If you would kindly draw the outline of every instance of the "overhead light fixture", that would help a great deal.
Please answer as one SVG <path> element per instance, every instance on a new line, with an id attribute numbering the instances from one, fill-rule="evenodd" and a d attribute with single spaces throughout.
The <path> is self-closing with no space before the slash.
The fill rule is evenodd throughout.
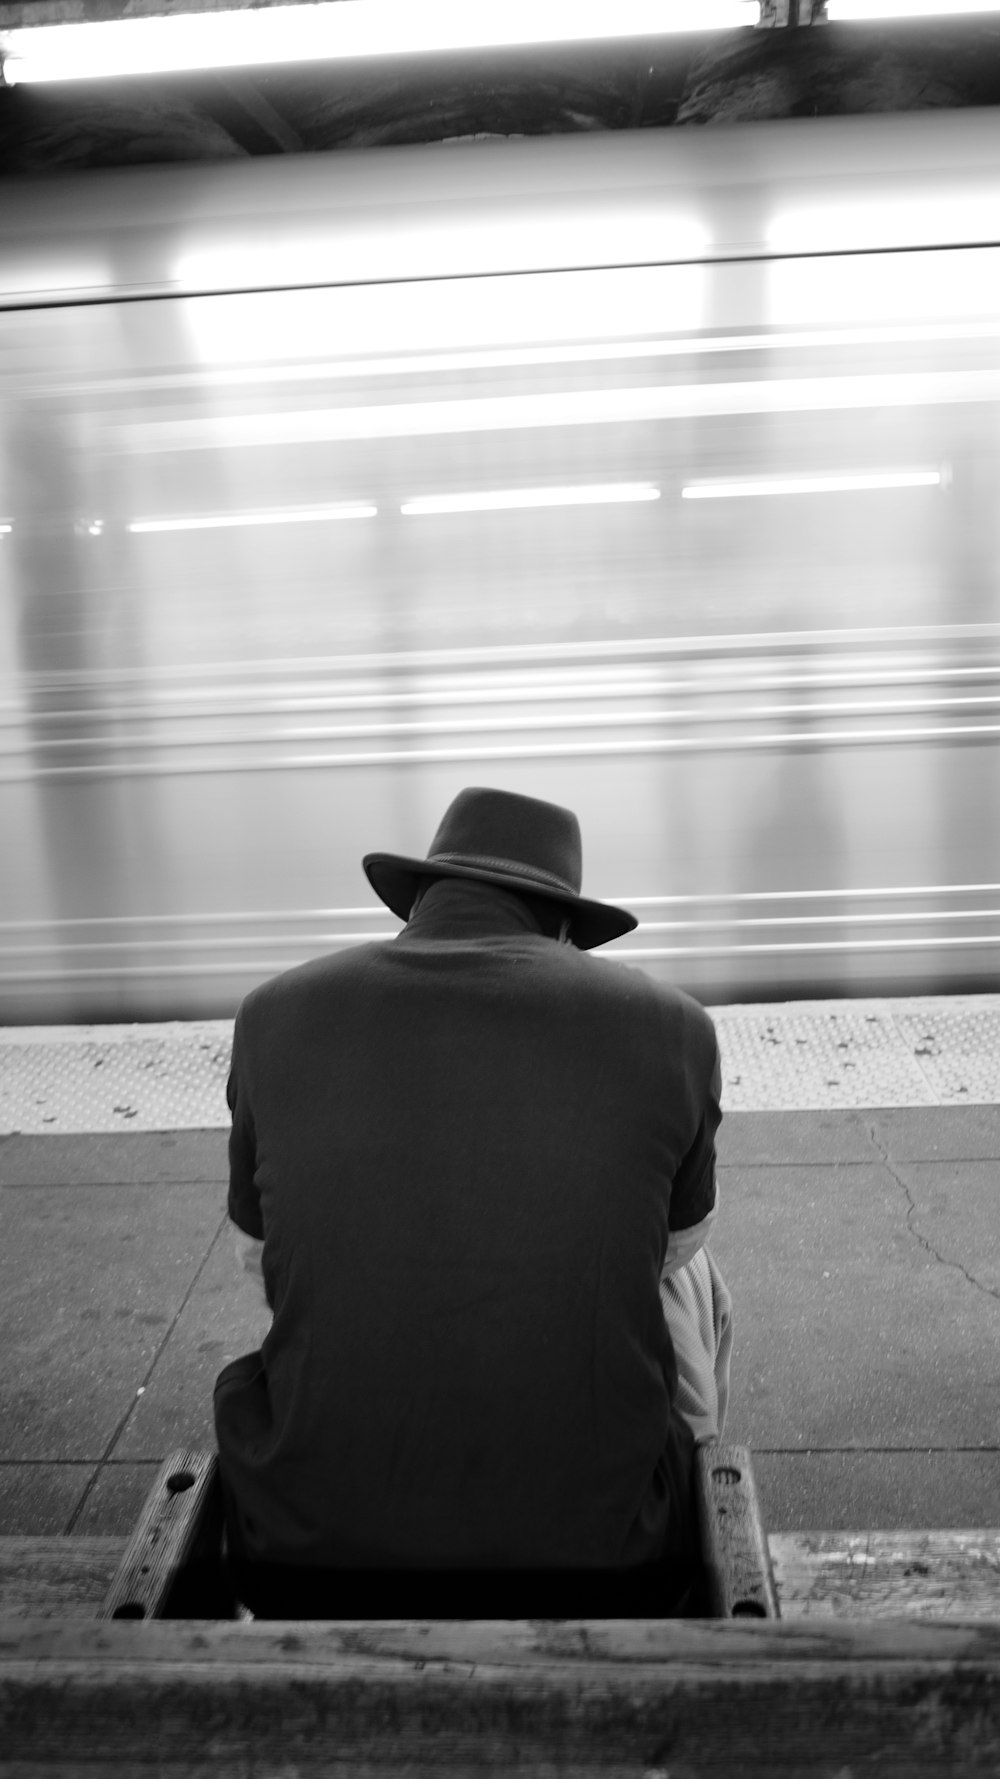
<path id="1" fill-rule="evenodd" d="M 126 531 L 135 534 L 194 531 L 365 519 L 376 517 L 378 508 L 371 503 L 338 503 L 330 505 L 217 514 L 135 519 L 127 524 Z"/>
<path id="2" fill-rule="evenodd" d="M 1000 11 L 1000 0 L 827 0 L 826 15 L 830 22 L 930 17 L 948 15 L 995 13 Z"/>
<path id="3" fill-rule="evenodd" d="M 212 68 L 280 64 L 607 40 L 750 27 L 759 23 L 759 0 L 641 0 L 620 0 L 612 7 L 599 0 L 480 0 L 474 5 L 455 0 L 351 0 L 310 4 L 279 4 L 232 11 L 199 12 L 0 30 L 0 52 L 6 84 L 147 75 Z"/>
<path id="4" fill-rule="evenodd" d="M 416 497 L 401 504 L 400 511 L 405 516 L 422 516 L 536 508 L 546 508 L 600 504 L 617 504 L 657 501 L 660 496 L 659 488 L 647 483 L 621 483 L 615 484 L 541 487 Z"/>
<path id="5" fill-rule="evenodd" d="M 944 479 L 941 470 L 914 470 L 895 472 L 851 473 L 815 476 L 773 477 L 754 477 L 735 480 L 718 480 L 690 484 L 682 488 L 682 499 L 692 500 L 820 494 L 940 486 Z"/>

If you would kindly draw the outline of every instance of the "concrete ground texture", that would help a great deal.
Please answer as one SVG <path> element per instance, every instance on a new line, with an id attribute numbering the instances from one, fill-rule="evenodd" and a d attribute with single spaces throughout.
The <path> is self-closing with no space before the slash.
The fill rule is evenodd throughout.
<path id="1" fill-rule="evenodd" d="M 750 1444 L 767 1526 L 771 1531 L 1000 1526 L 1000 1104 L 964 1104 L 728 1111 L 719 1137 L 720 1210 L 712 1247 L 734 1295 L 735 1339 L 727 1439 Z M 251 1285 L 237 1274 L 226 1210 L 226 1133 L 221 1120 L 211 1129 L 24 1130 L 0 1136 L 0 1534 L 126 1533 L 162 1458 L 176 1446 L 212 1444 L 212 1384 L 225 1361 L 260 1343 L 267 1319 Z"/>

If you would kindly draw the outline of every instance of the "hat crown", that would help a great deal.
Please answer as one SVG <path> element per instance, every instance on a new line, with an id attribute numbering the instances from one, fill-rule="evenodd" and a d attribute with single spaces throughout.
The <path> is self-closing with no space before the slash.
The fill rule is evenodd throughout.
<path id="1" fill-rule="evenodd" d="M 491 788 L 469 787 L 460 792 L 446 811 L 429 849 L 427 861 L 507 873 L 514 879 L 579 895 L 582 879 L 582 846 L 579 822 L 574 812 L 543 800 Z"/>
<path id="2" fill-rule="evenodd" d="M 639 922 L 626 910 L 582 897 L 582 848 L 579 822 L 573 811 L 539 799 L 491 788 L 467 787 L 457 795 L 445 813 L 424 860 L 390 853 L 369 853 L 362 859 L 363 869 L 376 893 L 401 920 L 408 921 L 421 884 L 436 877 L 470 879 L 561 902 L 570 919 L 570 937 L 579 950 L 589 949 L 633 930 Z"/>

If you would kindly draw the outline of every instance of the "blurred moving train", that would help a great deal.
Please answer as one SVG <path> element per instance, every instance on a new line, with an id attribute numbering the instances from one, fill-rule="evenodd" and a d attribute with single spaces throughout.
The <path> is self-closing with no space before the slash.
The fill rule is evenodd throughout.
<path id="1" fill-rule="evenodd" d="M 359 871 L 366 849 L 425 853 L 442 809 L 463 783 L 501 784 L 574 806 L 584 826 L 586 891 L 633 906 L 641 927 L 609 950 L 714 1001 L 995 987 L 1000 956 L 1000 145 L 994 114 L 968 112 L 387 149 L 210 166 L 81 174 L 0 188 L 0 672 L 2 676 L 0 1021 L 134 1019 L 226 1013 L 256 980 L 317 952 L 398 929 Z"/>

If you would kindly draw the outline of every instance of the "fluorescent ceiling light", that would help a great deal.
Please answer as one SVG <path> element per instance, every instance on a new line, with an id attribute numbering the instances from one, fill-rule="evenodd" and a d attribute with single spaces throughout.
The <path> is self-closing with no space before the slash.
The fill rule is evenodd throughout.
<path id="1" fill-rule="evenodd" d="M 10 534 L 12 530 L 12 524 L 5 522 L 0 522 L 0 536 L 5 536 Z"/>
<path id="2" fill-rule="evenodd" d="M 831 21 L 937 16 L 970 13 L 994 13 L 1000 11 L 1000 0 L 827 0 L 827 18 Z"/>
<path id="3" fill-rule="evenodd" d="M 531 508 L 540 508 L 656 501 L 660 496 L 659 489 L 648 483 L 527 488 L 433 496 L 416 497 L 401 504 L 400 511 L 404 516 L 420 516 Z"/>
<path id="4" fill-rule="evenodd" d="M 135 534 L 173 532 L 362 519 L 373 518 L 377 513 L 377 506 L 365 503 L 341 503 L 325 506 L 162 518 L 133 520 L 127 524 L 127 531 Z"/>
<path id="5" fill-rule="evenodd" d="M 820 494 L 895 489 L 942 485 L 943 477 L 940 470 L 863 473 L 817 476 L 773 477 L 757 477 L 734 480 L 719 480 L 690 484 L 682 488 L 682 499 L 692 500 Z"/>
<path id="6" fill-rule="evenodd" d="M 617 0 L 613 7 L 599 0 L 463 0 L 336 0 L 334 4 L 274 5 L 229 12 L 199 12 L 86 23 L 26 27 L 0 32 L 0 51 L 6 83 L 88 79 L 220 67 L 261 65 L 625 38 L 752 26 L 760 20 L 756 0 Z"/>

